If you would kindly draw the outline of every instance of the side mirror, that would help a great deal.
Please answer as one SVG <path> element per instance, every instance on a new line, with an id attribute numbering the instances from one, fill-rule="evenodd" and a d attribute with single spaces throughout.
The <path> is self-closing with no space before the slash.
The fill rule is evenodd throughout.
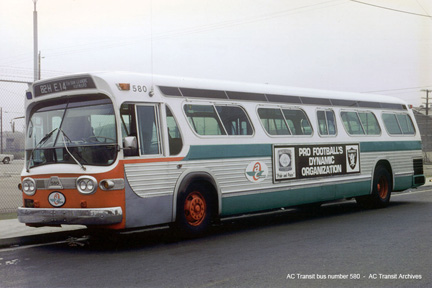
<path id="1" fill-rule="evenodd" d="M 136 136 L 128 136 L 124 138 L 124 142 L 123 143 L 124 149 L 137 149 L 137 140 Z"/>
<path id="2" fill-rule="evenodd" d="M 123 139 L 124 155 L 127 156 L 134 156 L 138 155 L 138 149 L 137 140 L 136 136 L 128 136 Z"/>

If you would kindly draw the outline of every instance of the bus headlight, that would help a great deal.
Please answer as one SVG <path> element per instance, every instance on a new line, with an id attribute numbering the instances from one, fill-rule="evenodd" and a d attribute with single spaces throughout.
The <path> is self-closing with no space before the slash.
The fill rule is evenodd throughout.
<path id="1" fill-rule="evenodd" d="M 97 181 L 94 177 L 90 176 L 82 176 L 78 178 L 77 177 L 76 184 L 77 188 L 80 193 L 85 194 L 91 194 L 95 192 L 97 187 Z"/>
<path id="2" fill-rule="evenodd" d="M 31 196 L 35 194 L 36 190 L 36 184 L 34 179 L 30 178 L 24 178 L 22 184 L 22 190 L 26 195 Z"/>

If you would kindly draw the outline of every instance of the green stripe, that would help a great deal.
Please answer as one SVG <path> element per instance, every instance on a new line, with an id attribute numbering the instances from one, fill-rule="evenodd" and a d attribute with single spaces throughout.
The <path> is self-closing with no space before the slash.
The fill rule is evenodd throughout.
<path id="1" fill-rule="evenodd" d="M 191 146 L 188 154 L 184 160 L 193 160 L 216 159 L 236 158 L 257 157 L 270 157 L 272 154 L 272 144 L 248 144 L 246 145 L 199 145 Z"/>
<path id="2" fill-rule="evenodd" d="M 366 195 L 370 193 L 370 181 L 361 181 L 351 183 L 323 185 L 316 187 L 312 187 L 266 193 L 261 193 L 246 195 L 226 197 L 222 198 L 222 216 L 227 216 L 246 213 L 269 210 L 317 202 L 331 201 L 348 197 L 353 197 L 362 195 Z"/>
<path id="3" fill-rule="evenodd" d="M 256 157 L 271 157 L 272 153 L 272 144 L 242 144 L 240 145 L 191 145 L 189 152 L 184 159 L 185 161 L 190 160 L 221 159 Z M 421 141 L 376 141 L 372 142 L 360 142 L 360 152 L 372 152 L 395 151 L 422 150 Z M 295 146 L 299 144 L 291 144 Z M 318 145 L 320 143 L 314 143 Z"/>
<path id="4" fill-rule="evenodd" d="M 373 152 L 396 151 L 420 150 L 422 149 L 421 141 L 382 141 L 378 142 L 361 142 L 360 145 L 360 151 L 363 152 Z"/>

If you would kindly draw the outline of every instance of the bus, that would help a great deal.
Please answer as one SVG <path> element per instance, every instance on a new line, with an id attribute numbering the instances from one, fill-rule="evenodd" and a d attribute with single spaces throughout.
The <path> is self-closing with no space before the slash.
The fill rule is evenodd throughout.
<path id="1" fill-rule="evenodd" d="M 423 185 L 425 181 L 420 134 L 411 107 L 399 99 L 387 96 L 308 89 L 259 84 L 184 78 L 121 72 L 102 72 L 71 75 L 34 82 L 28 89 L 25 100 L 26 116 L 25 164 L 21 176 L 22 206 L 18 208 L 18 221 L 32 227 L 73 224 L 118 231 L 170 225 L 188 235 L 201 235 L 216 221 L 224 218 L 294 207 L 318 206 L 328 202 L 353 199 L 366 208 L 379 208 L 389 205 L 391 193 Z"/>

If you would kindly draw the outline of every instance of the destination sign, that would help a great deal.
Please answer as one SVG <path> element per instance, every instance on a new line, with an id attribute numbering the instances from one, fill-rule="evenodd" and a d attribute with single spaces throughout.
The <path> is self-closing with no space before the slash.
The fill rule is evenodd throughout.
<path id="1" fill-rule="evenodd" d="M 70 78 L 66 79 L 49 81 L 40 83 L 34 85 L 34 89 L 35 97 L 43 96 L 48 95 L 54 93 L 69 91 L 85 89 L 97 88 L 92 78 L 88 76 L 81 76 L 83 77 Z"/>
<path id="2" fill-rule="evenodd" d="M 360 173 L 360 157 L 359 144 L 330 144 L 326 145 L 307 145 L 285 146 L 274 146 L 273 156 L 274 168 L 274 180 L 277 181 L 302 178 L 330 176 L 356 173 Z"/>

